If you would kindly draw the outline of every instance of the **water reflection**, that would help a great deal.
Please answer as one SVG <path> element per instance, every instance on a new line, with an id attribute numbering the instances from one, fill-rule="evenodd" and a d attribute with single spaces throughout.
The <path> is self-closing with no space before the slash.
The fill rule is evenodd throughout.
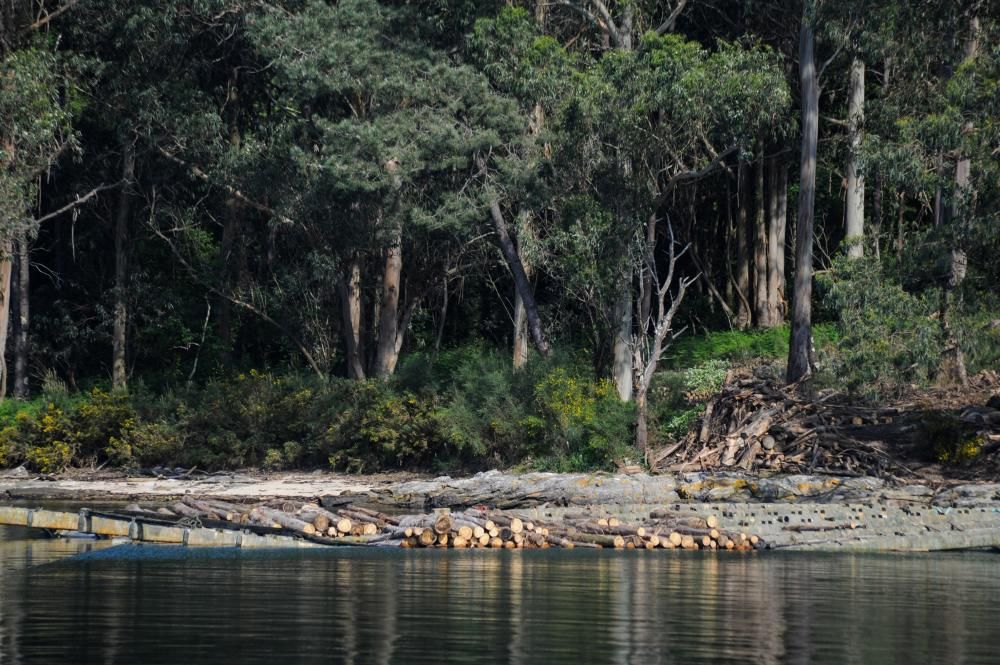
<path id="1" fill-rule="evenodd" d="M 250 553 L 128 547 L 15 570 L 9 566 L 0 581 L 0 663 L 81 662 L 126 663 L 620 663 L 996 663 L 991 643 L 1000 598 L 1000 567 L 994 554 L 901 556 L 721 555 L 676 552 L 496 551 L 437 552 L 352 550 L 331 552 Z M 39 557 L 32 552 L 11 553 L 0 543 L 0 557 Z"/>

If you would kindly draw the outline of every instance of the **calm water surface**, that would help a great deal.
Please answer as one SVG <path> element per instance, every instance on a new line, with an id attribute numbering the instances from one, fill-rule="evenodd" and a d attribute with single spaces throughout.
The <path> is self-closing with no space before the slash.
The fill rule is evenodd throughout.
<path id="1" fill-rule="evenodd" d="M 506 551 L 394 551 L 348 550 L 247 552 L 128 546 L 32 539 L 28 531 L 0 528 L 0 663 L 268 664 L 319 663 L 801 663 L 997 664 L 996 640 L 1000 626 L 1000 555 L 985 553 L 926 555 L 705 554 L 684 552 Z"/>

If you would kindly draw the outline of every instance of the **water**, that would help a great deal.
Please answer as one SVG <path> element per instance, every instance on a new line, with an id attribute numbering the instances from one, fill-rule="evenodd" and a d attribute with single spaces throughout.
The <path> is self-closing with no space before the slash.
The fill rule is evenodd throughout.
<path id="1" fill-rule="evenodd" d="M 258 553 L 25 539 L 28 531 L 0 528 L 0 663 L 178 663 L 182 664 L 407 663 L 839 663 L 998 663 L 995 634 L 1000 616 L 1000 557 L 987 553 L 907 555 L 723 554 L 680 552 L 331 550 Z"/>

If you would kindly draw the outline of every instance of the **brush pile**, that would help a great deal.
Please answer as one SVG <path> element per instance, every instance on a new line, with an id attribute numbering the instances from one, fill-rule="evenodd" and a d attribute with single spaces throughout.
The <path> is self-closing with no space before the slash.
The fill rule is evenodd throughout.
<path id="1" fill-rule="evenodd" d="M 475 508 L 459 512 L 444 510 L 418 515 L 391 515 L 353 504 L 330 511 L 314 503 L 301 504 L 283 503 L 244 505 L 208 499 L 187 499 L 155 510 L 132 504 L 125 509 L 127 513 L 189 522 L 195 521 L 204 526 L 293 534 L 317 543 L 370 545 L 409 548 L 490 548 L 494 549 L 575 548 L 722 550 L 743 551 L 766 548 L 764 540 L 755 535 L 721 530 L 716 516 L 697 517 L 670 510 L 653 510 L 643 524 L 624 524 L 615 517 L 597 517 L 586 512 L 570 513 L 545 522 L 531 521 L 512 512 Z"/>
<path id="2" fill-rule="evenodd" d="M 976 426 L 959 403 L 979 399 L 980 395 L 970 396 L 969 390 L 955 397 L 955 405 L 949 402 L 950 393 L 943 391 L 932 404 L 903 402 L 881 407 L 863 406 L 838 390 L 805 397 L 797 386 L 787 387 L 777 378 L 766 373 L 732 372 L 720 393 L 709 401 L 699 422 L 681 441 L 651 456 L 651 466 L 658 471 L 755 471 L 768 470 L 784 473 L 866 475 L 895 480 L 914 473 L 907 462 L 933 458 L 941 453 L 927 447 L 927 418 L 953 418 L 959 430 L 969 424 L 971 437 L 981 436 L 984 442 L 1000 441 L 1000 417 L 981 413 L 986 407 L 974 409 L 980 423 Z M 988 389 L 1000 384 L 995 375 L 975 377 Z M 988 431 L 976 433 L 970 430 L 984 427 Z"/>

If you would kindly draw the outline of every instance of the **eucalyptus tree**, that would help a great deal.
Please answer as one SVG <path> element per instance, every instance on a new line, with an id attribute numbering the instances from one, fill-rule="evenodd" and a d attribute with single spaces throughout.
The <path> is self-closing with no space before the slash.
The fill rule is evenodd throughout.
<path id="1" fill-rule="evenodd" d="M 931 3 L 922 7 L 890 4 L 877 15 L 882 58 L 891 86 L 885 85 L 874 112 L 873 135 L 865 156 L 880 171 L 886 187 L 895 192 L 897 215 L 896 245 L 904 268 L 904 281 L 910 288 L 935 292 L 939 302 L 937 317 L 941 332 L 941 375 L 955 382 L 965 382 L 963 332 L 955 329 L 955 309 L 963 310 L 963 291 L 976 295 L 974 302 L 984 302 L 986 284 L 996 275 L 997 227 L 996 199 L 997 191 L 996 147 L 998 140 L 996 121 L 998 52 L 985 45 L 997 43 L 998 23 L 985 2 L 968 1 Z M 925 27 L 918 32 L 910 28 L 916 21 Z M 976 275 L 967 283 L 965 274 Z"/>
<path id="2" fill-rule="evenodd" d="M 358 379 L 370 373 L 381 378 L 393 374 L 412 314 L 432 283 L 421 263 L 429 258 L 410 253 L 423 236 L 438 236 L 440 250 L 472 229 L 474 218 L 489 209 L 495 218 L 495 204 L 480 183 L 523 133 L 525 124 L 513 104 L 492 92 L 485 78 L 469 67 L 451 62 L 446 54 L 408 36 L 415 14 L 369 0 L 351 0 L 332 6 L 324 2 L 308 2 L 295 12 L 269 11 L 254 21 L 253 42 L 275 77 L 272 95 L 284 115 L 272 150 L 287 166 L 288 178 L 281 183 L 282 210 L 306 228 L 314 247 L 338 265 L 349 373 Z M 372 356 L 365 364 L 361 350 L 366 342 Z M 365 316 L 362 293 L 370 293 Z"/>
<path id="3" fill-rule="evenodd" d="M 13 1 L 3 6 L 0 24 L 0 400 L 6 395 L 9 374 L 6 359 L 6 349 L 13 297 L 12 282 L 16 282 L 18 310 L 15 322 L 15 396 L 27 398 L 28 388 L 30 248 L 40 223 L 85 202 L 94 196 L 92 192 L 52 213 L 44 214 L 37 210 L 43 176 L 60 160 L 78 151 L 78 136 L 72 123 L 83 103 L 82 84 L 84 67 L 80 58 L 56 48 L 56 43 L 37 32 L 49 24 L 53 8 L 46 3 Z M 17 274 L 11 274 L 16 263 Z"/>
<path id="4" fill-rule="evenodd" d="M 774 131 L 773 120 L 791 101 L 777 58 L 769 49 L 720 43 L 713 52 L 675 35 L 658 36 L 649 32 L 635 51 L 611 50 L 586 70 L 572 104 L 565 108 L 561 120 L 563 136 L 554 160 L 573 167 L 579 191 L 592 190 L 602 217 L 615 220 L 596 241 L 613 248 L 600 253 L 614 283 L 628 286 L 629 308 L 640 315 L 638 325 L 627 327 L 628 370 L 634 382 L 639 418 L 637 442 L 641 449 L 646 445 L 644 420 L 649 387 L 658 361 L 676 332 L 671 323 L 689 282 L 673 270 L 684 247 L 676 248 L 672 229 L 668 222 L 674 192 L 725 168 L 728 158 L 750 148 L 759 136 Z M 619 324 L 619 308 L 606 302 L 605 311 L 614 312 L 614 324 Z M 661 228 L 669 239 L 664 246 L 659 243 Z M 589 237 L 597 230 L 581 229 Z M 666 260 L 665 278 L 659 270 Z M 638 293 L 633 296 L 632 285 L 638 285 Z"/>

